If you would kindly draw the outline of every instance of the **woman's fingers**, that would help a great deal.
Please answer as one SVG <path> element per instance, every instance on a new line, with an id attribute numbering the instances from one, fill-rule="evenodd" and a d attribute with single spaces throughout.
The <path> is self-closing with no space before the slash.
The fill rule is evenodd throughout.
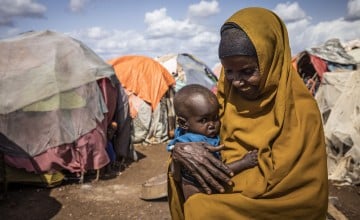
<path id="1" fill-rule="evenodd" d="M 211 188 L 215 189 L 219 192 L 223 193 L 224 192 L 224 188 L 217 180 L 213 175 L 212 173 L 208 171 L 208 167 L 206 166 L 201 165 L 197 166 L 193 166 L 189 169 L 188 169 L 191 174 L 198 182 L 205 191 L 207 194 L 211 194 L 212 192 Z M 214 171 L 216 169 L 210 169 Z"/>
<path id="2" fill-rule="evenodd" d="M 214 166 L 209 166 L 207 167 L 212 168 L 215 166 L 218 169 L 212 169 L 211 173 L 212 172 L 214 176 L 219 176 L 221 177 L 229 180 L 230 178 L 228 177 L 232 177 L 234 174 L 230 168 L 221 161 L 214 157 L 210 157 L 209 160 Z M 229 181 L 224 181 L 227 182 Z"/>
<path id="3" fill-rule="evenodd" d="M 176 162 L 182 164 L 185 168 L 198 182 L 202 188 L 207 194 L 211 194 L 212 191 L 211 190 L 206 181 L 204 180 L 203 175 L 206 176 L 211 174 L 206 174 L 206 172 L 199 172 L 197 168 L 198 166 L 194 165 L 197 163 L 191 162 L 190 163 L 184 158 L 188 158 L 186 157 L 180 157 L 175 159 L 178 161 Z"/>
<path id="4" fill-rule="evenodd" d="M 220 192 L 224 192 L 224 187 L 220 183 L 225 182 L 223 183 L 231 184 L 230 176 L 233 175 L 232 171 L 224 164 L 220 160 L 216 159 L 212 153 L 208 149 L 209 144 L 204 143 L 200 143 L 192 142 L 190 143 L 177 143 L 174 148 L 172 152 L 172 158 L 191 173 L 192 176 L 198 181 L 201 186 L 207 193 L 211 193 L 211 189 L 214 189 Z M 222 149 L 222 146 L 219 146 L 218 149 Z"/>
<path id="5" fill-rule="evenodd" d="M 196 173 L 192 173 L 192 175 L 198 182 L 202 188 L 207 194 L 211 194 L 212 192 L 211 188 L 209 187 L 202 177 L 202 176 L 195 172 Z"/>
<path id="6" fill-rule="evenodd" d="M 210 187 L 216 189 L 218 192 L 223 193 L 225 191 L 224 188 L 205 168 L 200 166 L 199 168 L 198 166 L 198 171 L 208 185 L 212 186 Z M 210 191 L 209 195 L 211 193 L 211 189 Z"/>
<path id="7" fill-rule="evenodd" d="M 219 183 L 223 182 L 231 185 L 232 184 L 231 180 L 224 172 L 228 173 L 232 173 L 230 169 L 219 160 L 216 159 L 213 155 L 208 152 L 204 154 L 209 154 L 208 157 L 198 158 L 195 157 L 197 163 L 193 163 L 193 166 L 189 167 L 188 171 L 189 170 L 193 177 L 195 177 L 199 183 L 204 189 L 206 192 L 211 193 L 209 186 L 213 189 L 215 189 L 219 192 L 224 192 L 224 187 Z M 207 191 L 209 188 L 210 192 Z"/>

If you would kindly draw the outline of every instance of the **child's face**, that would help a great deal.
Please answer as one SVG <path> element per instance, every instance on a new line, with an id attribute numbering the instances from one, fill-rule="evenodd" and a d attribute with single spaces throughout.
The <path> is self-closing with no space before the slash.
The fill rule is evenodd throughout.
<path id="1" fill-rule="evenodd" d="M 189 115 L 191 116 L 187 118 L 188 127 L 188 131 L 191 132 L 200 134 L 204 135 L 208 137 L 214 137 L 219 134 L 220 122 L 218 114 L 219 114 L 219 105 L 217 101 L 215 103 L 199 95 L 194 101 L 195 108 L 189 110 Z"/>

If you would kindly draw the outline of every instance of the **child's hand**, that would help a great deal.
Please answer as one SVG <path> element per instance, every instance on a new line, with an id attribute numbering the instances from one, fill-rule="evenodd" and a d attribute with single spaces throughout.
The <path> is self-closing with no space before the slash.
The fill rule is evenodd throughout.
<path id="1" fill-rule="evenodd" d="M 216 152 L 221 151 L 224 147 L 224 145 L 222 144 L 218 146 L 214 146 L 206 145 L 205 148 L 207 149 L 211 152 L 213 153 Z"/>

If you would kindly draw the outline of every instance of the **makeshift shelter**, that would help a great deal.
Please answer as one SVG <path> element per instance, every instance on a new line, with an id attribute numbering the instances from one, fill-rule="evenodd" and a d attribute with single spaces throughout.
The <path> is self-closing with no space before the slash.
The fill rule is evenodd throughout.
<path id="1" fill-rule="evenodd" d="M 156 144 L 165 142 L 170 138 L 175 126 L 175 120 L 172 102 L 173 91 L 172 87 L 175 83 L 175 81 L 171 75 L 160 63 L 149 57 L 137 55 L 128 55 L 109 60 L 108 63 L 112 65 L 118 78 L 125 89 L 128 95 L 133 127 L 132 128 L 132 143 L 137 144 Z"/>
<path id="2" fill-rule="evenodd" d="M 155 58 L 158 62 L 162 64 L 173 76 L 176 80 L 175 91 L 177 91 L 185 85 L 192 84 L 200 84 L 208 88 L 213 91 L 217 90 L 216 89 L 218 79 L 214 72 L 205 64 L 201 61 L 192 55 L 185 53 L 178 54 L 170 54 Z"/>
<path id="3" fill-rule="evenodd" d="M 298 54 L 294 57 L 292 61 L 295 68 L 303 79 L 306 85 L 314 96 L 318 88 L 325 72 L 330 72 L 342 70 L 356 70 L 356 60 L 350 55 L 345 51 L 345 49 L 340 42 L 339 39 L 330 39 L 323 44 L 317 47 L 313 47 L 303 51 Z"/>
<path id="4" fill-rule="evenodd" d="M 315 96 L 318 105 L 323 117 L 324 129 L 327 145 L 329 179 L 337 181 L 341 183 L 356 184 L 360 183 L 360 70 L 355 71 L 325 72 L 323 79 Z"/>
<path id="5" fill-rule="evenodd" d="M 108 124 L 115 119 L 120 125 L 123 121 L 126 110 L 126 100 L 121 97 L 122 86 L 117 79 L 112 68 L 83 43 L 66 35 L 50 31 L 26 32 L 18 36 L 0 41 L 0 149 L 4 154 L 5 161 L 8 166 L 36 174 L 52 173 L 64 170 L 74 173 L 82 173 L 88 170 L 97 170 L 109 163 L 109 157 L 106 151 L 107 138 L 106 133 Z M 125 142 L 117 144 L 125 144 L 124 148 L 129 148 L 129 143 Z"/>
<path id="6" fill-rule="evenodd" d="M 355 69 L 359 69 L 360 65 L 360 39 L 356 39 L 349 41 L 344 44 L 345 51 L 351 56 L 352 56 L 357 64 L 357 68 Z"/>

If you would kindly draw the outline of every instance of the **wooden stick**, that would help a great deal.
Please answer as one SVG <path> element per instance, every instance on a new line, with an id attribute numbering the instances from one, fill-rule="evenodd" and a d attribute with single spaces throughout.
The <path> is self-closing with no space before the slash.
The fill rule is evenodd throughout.
<path id="1" fill-rule="evenodd" d="M 334 219 L 339 220 L 347 220 L 349 219 L 332 204 L 330 202 L 328 205 L 328 212 Z"/>

